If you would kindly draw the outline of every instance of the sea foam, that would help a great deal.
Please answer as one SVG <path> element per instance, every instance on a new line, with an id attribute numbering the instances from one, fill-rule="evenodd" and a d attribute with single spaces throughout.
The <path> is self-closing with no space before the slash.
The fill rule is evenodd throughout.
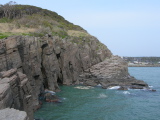
<path id="1" fill-rule="evenodd" d="M 100 94 L 99 94 L 98 98 L 106 98 L 108 96 L 106 94 L 102 93 Z"/>
<path id="2" fill-rule="evenodd" d="M 73 88 L 80 89 L 90 89 L 94 87 L 88 86 L 77 86 Z"/>
<path id="3" fill-rule="evenodd" d="M 130 92 L 128 91 L 124 91 L 123 94 L 130 94 Z"/>
<path id="4" fill-rule="evenodd" d="M 148 86 L 151 88 L 153 88 L 153 86 Z"/>
<path id="5" fill-rule="evenodd" d="M 115 86 L 108 88 L 109 89 L 119 89 L 121 87 L 119 86 Z"/>

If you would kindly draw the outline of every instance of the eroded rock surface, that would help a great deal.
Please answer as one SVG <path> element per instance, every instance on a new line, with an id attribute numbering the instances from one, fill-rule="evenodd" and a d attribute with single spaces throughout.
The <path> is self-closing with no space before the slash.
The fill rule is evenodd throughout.
<path id="1" fill-rule="evenodd" d="M 0 110 L 0 120 L 29 120 L 29 118 L 27 116 L 26 112 L 13 109 L 14 108 L 9 109 L 11 108 L 5 108 L 7 109 Z"/>
<path id="2" fill-rule="evenodd" d="M 22 72 L 17 72 L 17 69 L 11 69 L 7 71 L 0 72 L 0 109 L 5 109 L 5 110 L 1 111 L 0 112 L 1 115 L 3 113 L 5 114 L 2 116 L 0 115 L 0 119 L 2 117 L 3 117 L 8 116 L 8 120 L 10 119 L 13 115 L 14 119 L 12 120 L 16 120 L 16 116 L 18 120 L 24 120 L 18 117 L 18 115 L 14 115 L 14 113 L 20 114 L 20 117 L 22 113 L 12 109 L 6 109 L 4 108 L 12 108 L 17 109 L 22 111 L 26 111 L 28 116 L 29 116 L 31 120 L 33 119 L 33 110 L 32 95 L 31 97 L 32 90 L 28 79 L 25 74 L 21 73 Z M 27 120 L 27 116 L 26 119 L 24 119 L 25 120 Z"/>
<path id="3" fill-rule="evenodd" d="M 110 58 L 111 54 L 110 50 L 96 39 L 95 37 L 70 37 L 63 39 L 55 36 L 51 37 L 46 36 L 41 38 L 26 36 L 13 36 L 6 39 L 0 39 L 0 71 L 5 71 L 9 70 L 13 68 L 17 68 L 17 71 L 22 73 L 26 75 L 28 79 L 29 87 L 30 87 L 28 95 L 18 102 L 15 105 L 19 110 L 20 106 L 18 105 L 23 103 L 23 99 L 30 99 L 30 95 L 32 98 L 33 108 L 35 111 L 39 104 L 38 97 L 39 94 L 44 92 L 45 89 L 48 89 L 52 91 L 59 91 L 59 84 L 69 85 L 74 84 L 78 84 L 79 82 L 78 76 L 82 73 L 88 68 L 98 63 L 103 61 L 106 57 Z M 7 97 L 12 97 L 11 87 L 8 86 L 8 83 L 4 83 L 2 90 L 9 91 Z M 19 78 L 24 78 L 24 81 L 22 81 L 22 84 L 26 82 L 24 75 L 19 74 Z M 12 107 L 12 101 L 8 101 L 8 105 Z M 16 88 L 14 94 L 16 94 L 18 90 Z M 8 107 L 4 103 L 4 107 Z M 5 78 L 9 76 L 4 75 Z M 12 71 L 9 72 L 12 74 Z"/>
<path id="4" fill-rule="evenodd" d="M 129 75 L 128 70 L 127 63 L 120 58 L 121 57 L 116 56 L 112 56 L 112 57 L 108 59 L 108 58 L 104 60 L 104 61 L 97 64 L 84 71 L 84 73 L 79 76 L 79 81 L 85 85 L 94 86 L 98 86 L 96 85 L 101 84 L 102 86 L 102 88 L 108 88 L 114 86 L 121 86 L 125 88 L 124 90 L 126 90 L 128 88 L 135 89 L 139 89 L 148 88 L 148 86 L 144 81 L 138 80 L 137 80 L 133 77 Z"/>
<path id="5" fill-rule="evenodd" d="M 129 75 L 127 65 L 122 59 L 116 56 L 113 56 L 106 46 L 101 43 L 94 37 L 69 37 L 64 39 L 54 36 L 55 37 L 47 36 L 39 38 L 38 37 L 22 36 L 13 36 L 6 39 L 0 39 L 0 71 L 6 71 L 0 73 L 0 109 L 3 109 L 7 107 L 11 107 L 20 110 L 24 110 L 30 118 L 32 120 L 33 115 L 33 111 L 36 110 L 39 103 L 38 96 L 46 89 L 53 91 L 59 91 L 59 84 L 68 85 L 80 84 L 82 83 L 85 85 L 95 86 L 101 84 L 103 88 L 106 88 L 117 85 L 124 86 L 128 86 L 131 88 L 139 88 L 148 87 L 148 85 L 142 81 L 137 80 Z"/>

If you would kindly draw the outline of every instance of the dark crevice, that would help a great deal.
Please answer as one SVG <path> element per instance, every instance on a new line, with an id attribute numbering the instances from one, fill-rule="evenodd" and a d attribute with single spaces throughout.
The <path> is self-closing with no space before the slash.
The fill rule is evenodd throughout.
<path id="1" fill-rule="evenodd" d="M 49 45 L 47 44 L 48 43 L 44 44 L 41 46 L 42 50 Z"/>
<path id="2" fill-rule="evenodd" d="M 43 85 L 45 89 L 48 89 L 49 87 L 48 83 L 48 79 L 46 73 L 45 67 L 43 65 L 43 53 L 44 55 L 43 51 L 44 53 L 43 49 L 48 46 L 47 42 L 45 45 L 44 43 L 41 47 L 42 49 L 41 60 L 42 58 L 41 63 L 41 70 L 43 78 Z"/>
<path id="3" fill-rule="evenodd" d="M 56 54 L 54 50 L 54 54 L 55 53 L 58 61 L 60 72 L 60 76 L 58 76 L 57 81 L 58 85 L 64 85 L 63 84 L 63 76 L 61 62 L 62 64 L 61 52 L 57 54 Z M 59 89 L 59 86 L 57 86 L 57 88 L 55 89 Z M 55 85 L 55 87 L 56 87 L 56 86 Z"/>
<path id="4" fill-rule="evenodd" d="M 39 76 L 40 75 L 35 75 L 34 78 L 36 80 L 38 80 Z"/>
<path id="5" fill-rule="evenodd" d="M 22 90 L 24 92 L 22 88 L 21 90 L 20 83 L 20 79 L 19 77 L 16 81 L 16 83 L 18 86 L 18 91 L 19 101 L 20 103 L 19 110 L 23 110 L 24 106 L 23 101 L 22 97 L 23 98 L 22 94 Z"/>
<path id="6" fill-rule="evenodd" d="M 63 79 L 62 66 L 61 67 L 62 63 L 62 59 L 60 55 L 62 54 L 60 53 L 58 54 L 56 54 L 58 61 L 60 72 L 60 76 L 58 76 L 57 81 L 58 85 L 63 85 Z"/>
<path id="7" fill-rule="evenodd" d="M 147 86 L 144 84 L 132 83 L 132 85 L 143 86 Z"/>
<path id="8" fill-rule="evenodd" d="M 60 85 L 64 84 L 63 83 L 62 78 L 61 80 L 58 76 L 57 81 L 57 83 Z"/>
<path id="9" fill-rule="evenodd" d="M 16 50 L 13 50 L 13 52 L 16 52 Z"/>
<path id="10" fill-rule="evenodd" d="M 24 50 L 23 45 L 19 45 L 18 47 L 18 51 L 20 55 L 21 61 L 24 62 Z"/>
<path id="11" fill-rule="evenodd" d="M 57 59 L 60 59 L 60 55 L 61 53 L 57 54 L 56 55 Z"/>
<path id="12" fill-rule="evenodd" d="M 42 65 L 41 70 L 43 78 L 43 82 L 44 88 L 49 88 L 48 84 L 48 80 L 46 74 L 46 73 L 45 69 Z"/>
<path id="13" fill-rule="evenodd" d="M 73 67 L 71 61 L 69 61 L 68 65 L 69 63 L 69 68 L 72 73 L 73 71 Z"/>
<path id="14" fill-rule="evenodd" d="M 82 68 L 82 72 L 84 72 L 84 69 L 82 65 L 81 70 Z"/>

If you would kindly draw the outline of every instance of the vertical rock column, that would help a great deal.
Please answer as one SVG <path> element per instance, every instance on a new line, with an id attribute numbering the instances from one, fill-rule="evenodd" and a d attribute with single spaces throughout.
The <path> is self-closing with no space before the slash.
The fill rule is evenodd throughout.
<path id="1" fill-rule="evenodd" d="M 0 109 L 11 108 L 12 108 L 24 111 L 26 112 L 30 119 L 31 120 L 33 119 L 33 106 L 31 93 L 32 93 L 30 84 L 28 79 L 25 74 L 20 73 L 22 72 L 17 72 L 17 69 L 10 69 L 12 70 L 0 72 Z"/>

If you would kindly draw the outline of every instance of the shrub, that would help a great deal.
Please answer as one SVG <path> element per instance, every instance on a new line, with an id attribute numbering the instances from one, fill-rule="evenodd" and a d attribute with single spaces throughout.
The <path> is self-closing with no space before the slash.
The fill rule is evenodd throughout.
<path id="1" fill-rule="evenodd" d="M 5 18 L 0 18 L 0 23 L 8 23 L 12 21 L 13 20 L 3 17 Z"/>

